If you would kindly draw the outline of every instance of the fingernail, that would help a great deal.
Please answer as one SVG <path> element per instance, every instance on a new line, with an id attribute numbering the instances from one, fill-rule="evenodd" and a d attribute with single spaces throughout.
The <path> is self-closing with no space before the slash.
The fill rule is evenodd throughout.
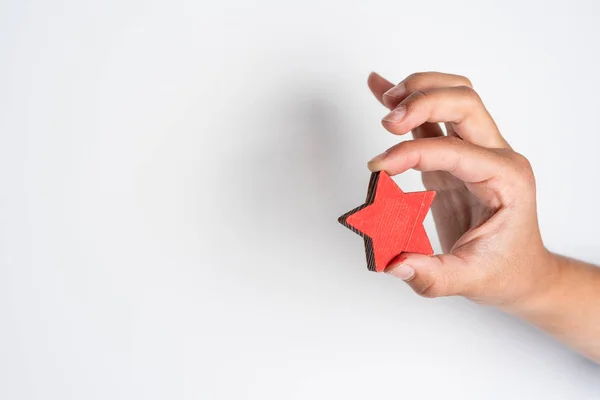
<path id="1" fill-rule="evenodd" d="M 408 265 L 403 264 L 391 270 L 390 273 L 396 277 L 401 279 L 405 281 L 408 281 L 414 277 L 415 272 L 413 268 Z"/>
<path id="2" fill-rule="evenodd" d="M 384 121 L 388 122 L 397 123 L 403 120 L 403 119 L 406 114 L 406 108 L 403 106 L 399 106 L 393 110 L 382 119 Z"/>
<path id="3" fill-rule="evenodd" d="M 399 98 L 403 97 L 406 93 L 406 88 L 404 84 L 405 83 L 399 83 L 399 84 L 393 87 L 384 93 L 383 96 L 391 97 L 395 98 Z"/>
<path id="4" fill-rule="evenodd" d="M 369 159 L 368 164 L 378 163 L 379 162 L 383 160 L 387 156 L 388 152 L 386 151 L 374 157 L 370 160 Z"/>

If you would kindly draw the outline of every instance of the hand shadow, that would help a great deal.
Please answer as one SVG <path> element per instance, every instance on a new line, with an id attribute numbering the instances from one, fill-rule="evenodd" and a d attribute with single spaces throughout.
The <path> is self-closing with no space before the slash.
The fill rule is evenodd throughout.
<path id="1" fill-rule="evenodd" d="M 236 165 L 225 171 L 230 181 L 235 182 L 238 195 L 234 212 L 238 234 L 256 243 L 257 251 L 264 253 L 261 267 L 272 271 L 282 265 L 281 255 L 288 254 L 287 258 L 300 254 L 312 261 L 303 266 L 319 273 L 322 258 L 339 257 L 339 262 L 329 262 L 327 267 L 342 271 L 357 253 L 363 252 L 361 238 L 355 237 L 355 252 L 348 256 L 348 241 L 352 233 L 344 229 L 337 221 L 338 216 L 364 201 L 369 175 L 365 160 L 356 160 L 356 155 L 361 149 L 357 139 L 365 134 L 352 127 L 352 121 L 342 119 L 342 112 L 323 94 L 308 88 L 286 103 L 280 103 L 258 116 L 261 126 L 252 131 L 268 133 L 235 155 Z"/>

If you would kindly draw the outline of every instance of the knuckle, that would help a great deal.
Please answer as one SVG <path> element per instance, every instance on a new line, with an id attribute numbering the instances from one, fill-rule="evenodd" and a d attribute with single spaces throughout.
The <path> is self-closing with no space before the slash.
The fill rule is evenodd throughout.
<path id="1" fill-rule="evenodd" d="M 423 277 L 421 281 L 414 285 L 414 289 L 417 294 L 423 297 L 428 298 L 435 298 L 440 297 L 445 295 L 445 290 L 447 283 L 444 276 L 441 276 L 435 273 L 430 274 L 430 275 Z"/>
<path id="2" fill-rule="evenodd" d="M 416 113 L 422 112 L 423 106 L 426 109 L 430 108 L 426 92 L 421 90 L 410 90 L 409 88 L 408 92 L 410 93 L 401 103 L 402 106 L 406 108 L 407 112 L 418 112 Z"/>
<path id="3" fill-rule="evenodd" d="M 507 204 L 513 203 L 518 200 L 519 204 L 535 204 L 535 197 L 536 187 L 535 178 L 531 164 L 528 159 L 524 156 L 511 150 L 505 149 L 497 149 L 496 152 L 502 159 L 503 166 L 502 170 L 506 172 L 504 179 L 505 183 L 503 190 L 504 197 Z"/>
<path id="4" fill-rule="evenodd" d="M 523 155 L 519 153 L 515 152 L 513 152 L 513 156 L 515 161 L 520 167 L 528 169 L 531 169 L 531 165 L 528 159 Z"/>
<path id="5" fill-rule="evenodd" d="M 473 85 L 471 80 L 465 76 L 459 75 L 457 77 L 460 82 L 462 82 L 462 85 L 472 88 L 473 88 Z"/>
<path id="6" fill-rule="evenodd" d="M 417 72 L 409 75 L 405 78 L 403 82 L 405 87 L 408 91 L 413 91 L 420 87 L 423 81 L 426 77 L 426 73 L 422 72 Z"/>
<path id="7" fill-rule="evenodd" d="M 456 87 L 455 90 L 468 101 L 472 103 L 482 103 L 482 101 L 478 93 L 470 86 L 465 85 L 461 85 Z"/>
<path id="8" fill-rule="evenodd" d="M 412 90 L 409 90 L 410 94 L 407 99 L 403 102 L 404 105 L 410 107 L 413 103 L 424 100 L 427 100 L 428 95 L 426 90 L 416 89 Z"/>
<path id="9" fill-rule="evenodd" d="M 414 146 L 415 146 L 415 140 L 405 140 L 395 145 L 393 148 L 400 153 L 408 151 Z"/>
<path id="10" fill-rule="evenodd" d="M 405 87 L 409 90 L 415 90 L 427 83 L 430 79 L 435 79 L 437 75 L 442 75 L 444 80 L 447 85 L 440 85 L 443 86 L 464 86 L 472 88 L 473 85 L 470 79 L 465 76 L 461 75 L 447 74 L 442 74 L 435 72 L 429 71 L 431 72 L 416 72 L 409 75 L 403 80 Z"/>
<path id="11" fill-rule="evenodd" d="M 441 294 L 440 289 L 439 291 L 439 286 L 437 285 L 435 280 L 432 280 L 420 286 L 415 287 L 414 289 L 417 294 L 423 297 L 428 298 L 435 298 L 440 296 Z"/>
<path id="12" fill-rule="evenodd" d="M 465 141 L 460 138 L 456 136 L 443 136 L 445 137 L 440 137 L 440 141 L 444 142 L 446 146 L 452 146 L 458 148 L 465 145 Z"/>
<path id="13" fill-rule="evenodd" d="M 535 180 L 532 166 L 529 160 L 523 155 L 519 153 L 513 152 L 511 157 L 516 170 L 518 174 L 527 184 L 534 183 Z"/>

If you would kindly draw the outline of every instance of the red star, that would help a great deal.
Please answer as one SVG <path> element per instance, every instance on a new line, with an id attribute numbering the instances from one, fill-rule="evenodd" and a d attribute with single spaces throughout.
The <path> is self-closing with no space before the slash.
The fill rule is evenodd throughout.
<path id="1" fill-rule="evenodd" d="M 365 204 L 341 216 L 339 222 L 364 238 L 368 267 L 370 271 L 382 272 L 394 258 L 403 252 L 410 252 L 431 255 L 433 251 L 423 225 L 423 221 L 435 196 L 435 191 L 429 191 L 410 193 L 404 193 L 395 183 L 385 171 L 372 173 Z"/>

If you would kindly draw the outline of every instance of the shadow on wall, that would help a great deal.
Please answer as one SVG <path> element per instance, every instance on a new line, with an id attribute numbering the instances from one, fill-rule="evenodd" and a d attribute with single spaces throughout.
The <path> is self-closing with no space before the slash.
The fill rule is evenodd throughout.
<path id="1" fill-rule="evenodd" d="M 257 136 L 260 140 L 251 143 L 233 157 L 236 161 L 236 168 L 227 171 L 231 181 L 236 183 L 240 198 L 236 199 L 236 231 L 246 239 L 254 241 L 257 250 L 264 258 L 263 268 L 277 268 L 281 263 L 281 254 L 287 254 L 291 257 L 301 254 L 307 259 L 316 261 L 302 267 L 317 270 L 322 267 L 323 256 L 339 257 L 339 262 L 332 262 L 331 268 L 338 269 L 347 268 L 348 256 L 347 251 L 350 240 L 362 253 L 362 240 L 358 237 L 354 238 L 337 221 L 338 216 L 363 201 L 363 194 L 356 198 L 356 187 L 366 190 L 369 174 L 364 163 L 356 161 L 356 154 L 360 152 L 360 142 L 356 139 L 365 134 L 352 126 L 352 118 L 335 105 L 330 98 L 315 88 L 306 88 L 300 93 L 295 93 L 294 97 L 279 95 L 272 98 L 288 100 L 278 101 L 256 119 L 261 123 L 243 134 Z M 356 199 L 349 206 L 348 199 Z"/>

